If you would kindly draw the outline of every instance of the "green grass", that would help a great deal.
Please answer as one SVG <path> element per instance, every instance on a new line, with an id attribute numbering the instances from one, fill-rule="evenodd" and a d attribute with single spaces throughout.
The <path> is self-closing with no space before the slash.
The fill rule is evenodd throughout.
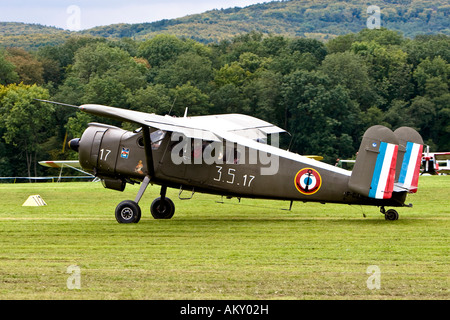
<path id="1" fill-rule="evenodd" d="M 289 202 L 275 201 L 224 199 L 224 204 L 216 203 L 221 197 L 197 194 L 189 201 L 178 201 L 178 190 L 168 190 L 176 206 L 175 216 L 170 220 L 154 220 L 148 211 L 153 199 L 159 195 L 159 186 L 149 187 L 141 202 L 143 217 L 138 224 L 126 225 L 118 224 L 114 217 L 114 208 L 121 200 L 134 199 L 139 186 L 130 186 L 122 193 L 105 189 L 98 183 L 0 184 L 1 209 L 0 216 L 0 299 L 449 299 L 449 237 L 450 215 L 449 200 L 450 176 L 420 177 L 419 192 L 408 197 L 414 208 L 399 208 L 400 221 L 385 221 L 378 208 L 327 204 L 294 203 L 292 211 L 279 210 L 289 208 Z M 81 267 L 81 290 L 69 290 L 66 285 L 69 274 L 65 272 L 71 264 Z M 370 265 L 377 265 L 381 272 L 381 289 L 369 290 L 366 283 L 369 276 L 366 271 Z M 28 195 L 40 194 L 48 205 L 44 207 L 21 207 Z"/>

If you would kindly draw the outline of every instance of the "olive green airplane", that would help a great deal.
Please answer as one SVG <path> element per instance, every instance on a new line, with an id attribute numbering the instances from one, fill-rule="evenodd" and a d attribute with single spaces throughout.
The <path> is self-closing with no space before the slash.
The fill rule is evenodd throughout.
<path id="1" fill-rule="evenodd" d="M 75 106 L 43 100 L 39 101 L 74 107 L 89 114 L 135 124 L 139 129 L 132 132 L 114 126 L 91 122 L 80 138 L 69 140 L 69 148 L 79 153 L 79 164 L 83 170 L 102 180 L 104 187 L 123 192 L 127 183 L 141 185 L 134 200 L 125 200 L 118 204 L 115 211 L 116 220 L 120 223 L 138 223 L 141 217 L 139 202 L 149 184 L 161 185 L 160 195 L 150 206 L 151 215 L 157 219 L 170 219 L 175 213 L 175 204 L 166 195 L 167 187 L 179 189 L 179 199 L 189 199 L 197 192 L 221 195 L 228 197 L 285 200 L 290 201 L 290 209 L 294 201 L 351 204 L 378 206 L 386 220 L 397 220 L 399 216 L 395 209 L 386 210 L 386 207 L 412 207 L 405 203 L 407 194 L 417 192 L 423 146 L 422 136 L 412 128 L 402 127 L 394 131 L 380 125 L 368 128 L 363 137 L 353 169 L 350 171 L 319 161 L 320 157 L 300 155 L 278 147 L 279 134 L 287 132 L 274 125 L 251 116 L 239 114 L 226 114 L 188 117 L 186 113 L 184 117 L 163 116 L 101 105 L 89 104 Z M 184 191 L 188 193 L 188 197 L 182 197 Z"/>

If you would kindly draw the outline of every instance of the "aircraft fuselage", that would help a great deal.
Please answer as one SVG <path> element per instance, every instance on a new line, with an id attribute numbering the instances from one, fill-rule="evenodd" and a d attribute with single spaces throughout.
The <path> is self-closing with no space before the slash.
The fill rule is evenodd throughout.
<path id="1" fill-rule="evenodd" d="M 80 149 L 80 163 L 85 169 L 102 178 L 106 187 L 122 191 L 126 182 L 140 182 L 149 174 L 152 183 L 185 190 L 188 193 L 195 191 L 234 197 L 322 202 L 398 206 L 403 205 L 405 196 L 401 193 L 388 200 L 371 199 L 351 192 L 348 187 L 351 172 L 334 166 L 268 145 L 252 141 L 245 145 L 225 141 L 213 152 L 204 151 L 212 141 L 193 140 L 181 147 L 178 140 L 174 140 L 170 132 L 166 134 L 160 130 L 152 132 L 151 162 L 147 163 L 143 136 L 144 132 L 131 132 L 107 125 L 94 124 L 87 129 L 81 140 Z M 179 159 L 178 163 L 174 163 L 174 151 Z M 83 142 L 88 147 L 83 148 Z M 217 155 L 219 149 L 222 155 Z"/>

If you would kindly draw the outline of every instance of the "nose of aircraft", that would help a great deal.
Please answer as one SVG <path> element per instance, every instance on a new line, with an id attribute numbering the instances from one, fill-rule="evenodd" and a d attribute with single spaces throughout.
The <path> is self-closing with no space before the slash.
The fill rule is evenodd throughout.
<path id="1" fill-rule="evenodd" d="M 78 152 L 79 150 L 79 146 L 80 138 L 77 138 L 70 140 L 68 143 L 69 148 L 74 151 Z"/>

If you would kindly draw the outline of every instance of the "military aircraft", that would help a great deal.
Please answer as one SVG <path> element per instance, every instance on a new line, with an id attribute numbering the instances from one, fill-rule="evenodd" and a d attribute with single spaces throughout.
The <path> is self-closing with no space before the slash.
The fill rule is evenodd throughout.
<path id="1" fill-rule="evenodd" d="M 185 189 L 192 195 L 196 192 L 215 194 L 229 197 L 289 200 L 291 209 L 293 201 L 352 204 L 378 206 L 387 220 L 396 220 L 399 216 L 395 209 L 385 210 L 386 207 L 409 207 L 413 204 L 405 204 L 407 194 L 417 192 L 420 163 L 423 146 L 422 136 L 412 128 L 402 127 L 394 131 L 380 125 L 369 127 L 363 137 L 353 170 L 349 171 L 317 160 L 315 156 L 307 157 L 278 148 L 277 137 L 286 130 L 251 116 L 239 114 L 229 114 L 183 117 L 164 116 L 100 105 L 86 104 L 79 106 L 71 106 L 89 114 L 132 123 L 141 128 L 131 132 L 114 126 L 98 123 L 90 123 L 80 138 L 69 140 L 69 148 L 79 153 L 79 163 L 83 169 L 101 179 L 105 188 L 123 191 L 127 183 L 139 183 L 140 187 L 135 199 L 120 202 L 115 211 L 116 220 L 120 223 L 137 223 L 141 217 L 139 202 L 149 184 L 161 185 L 160 195 L 150 206 L 151 215 L 157 219 L 170 219 L 175 213 L 175 204 L 165 195 L 168 187 L 180 189 L 180 196 Z M 43 102 L 58 103 L 39 99 Z"/>

